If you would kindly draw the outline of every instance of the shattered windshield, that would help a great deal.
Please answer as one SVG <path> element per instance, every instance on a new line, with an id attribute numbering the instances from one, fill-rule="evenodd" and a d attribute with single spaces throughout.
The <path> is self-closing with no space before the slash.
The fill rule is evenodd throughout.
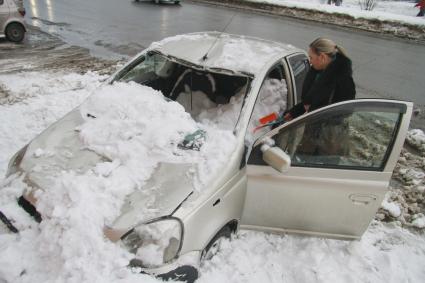
<path id="1" fill-rule="evenodd" d="M 246 76 L 231 75 L 218 72 L 211 72 L 207 70 L 198 69 L 195 65 L 180 63 L 170 59 L 163 55 L 156 52 L 149 52 L 143 56 L 125 69 L 118 75 L 115 81 L 121 81 L 126 82 L 133 81 L 150 87 L 161 92 L 166 98 L 176 101 L 184 107 L 185 111 L 189 113 L 196 122 L 212 123 L 223 129 L 229 130 L 233 130 L 238 120 L 244 99 L 252 79 Z"/>

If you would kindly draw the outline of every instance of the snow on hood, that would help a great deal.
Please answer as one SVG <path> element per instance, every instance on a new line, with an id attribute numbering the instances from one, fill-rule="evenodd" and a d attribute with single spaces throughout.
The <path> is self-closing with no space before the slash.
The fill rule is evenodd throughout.
<path id="1" fill-rule="evenodd" d="M 78 108 L 37 138 L 30 144 L 23 163 L 26 170 L 33 171 L 37 167 L 35 159 L 44 160 L 43 165 L 50 166 L 55 173 L 50 175 L 49 187 L 36 191 L 37 209 L 44 217 L 39 226 L 34 226 L 34 222 L 26 221 L 19 227 L 22 240 L 9 250 L 25 250 L 30 258 L 39 258 L 39 265 L 24 258 L 17 259 L 25 270 L 16 268 L 16 272 L 9 272 L 7 280 L 24 282 L 37 276 L 35 282 L 102 282 L 106 279 L 132 276 L 125 268 L 132 255 L 104 238 L 104 225 L 122 228 L 158 215 L 168 214 L 194 189 L 201 191 L 209 180 L 226 161 L 233 151 L 236 139 L 231 131 L 219 129 L 214 123 L 208 125 L 195 122 L 179 103 L 165 99 L 159 91 L 133 83 L 117 83 L 100 88 Z M 31 183 L 31 174 L 46 172 L 42 166 L 37 171 L 10 181 L 2 190 L 2 194 L 8 194 L 10 201 L 6 204 L 18 206 L 14 201 Z M 199 151 L 184 149 L 178 146 L 186 136 L 200 129 L 205 132 L 205 140 Z M 86 151 L 92 163 L 83 167 L 74 157 Z M 54 166 L 46 160 L 60 156 L 59 160 L 68 160 L 65 166 Z M 179 176 L 182 182 L 173 192 L 165 183 L 175 181 Z M 16 208 L 15 218 L 24 219 L 23 209 Z M 140 200 L 137 205 L 130 206 L 129 199 Z M 64 152 L 63 145 L 73 145 L 69 152 Z M 59 133 L 66 133 L 66 138 L 61 138 Z M 174 169 L 176 175 L 171 176 Z"/>

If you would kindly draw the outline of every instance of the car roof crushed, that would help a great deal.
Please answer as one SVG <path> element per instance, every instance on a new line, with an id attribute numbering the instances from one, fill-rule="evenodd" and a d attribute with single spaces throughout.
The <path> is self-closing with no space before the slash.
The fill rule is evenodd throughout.
<path id="1" fill-rule="evenodd" d="M 159 51 L 163 54 L 178 58 L 196 65 L 200 65 L 207 69 L 223 69 L 242 74 L 249 74 L 255 76 L 271 59 L 280 54 L 284 56 L 300 50 L 293 46 L 251 37 L 227 34 L 218 32 L 205 32 L 203 33 L 194 33 L 174 36 L 165 39 L 161 41 L 152 43 L 149 49 Z"/>

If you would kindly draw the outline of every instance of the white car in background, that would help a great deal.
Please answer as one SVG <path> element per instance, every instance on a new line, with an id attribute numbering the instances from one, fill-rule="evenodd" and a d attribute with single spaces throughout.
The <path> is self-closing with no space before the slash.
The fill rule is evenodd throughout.
<path id="1" fill-rule="evenodd" d="M 16 42 L 21 42 L 24 38 L 26 30 L 25 23 L 24 19 L 25 11 L 22 0 L 0 0 L 0 37 L 6 37 L 9 41 Z"/>
<path id="2" fill-rule="evenodd" d="M 140 191 L 129 195 L 120 216 L 104 229 L 105 236 L 135 255 L 130 265 L 165 279 L 172 278 L 193 282 L 198 276 L 197 270 L 202 259 L 211 257 L 222 239 L 228 237 L 239 229 L 249 229 L 280 233 L 296 233 L 342 239 L 359 239 L 365 231 L 382 202 L 406 135 L 412 111 L 412 103 L 392 100 L 362 99 L 342 102 L 324 107 L 283 124 L 272 125 L 274 119 L 300 100 L 302 84 L 310 65 L 305 52 L 290 45 L 249 37 L 210 32 L 175 36 L 153 44 L 135 57 L 109 79 L 108 83 L 121 82 L 135 82 L 160 91 L 166 100 L 179 102 L 194 119 L 208 119 L 212 113 L 232 131 L 236 141 L 235 146 L 218 171 L 212 172 L 208 183 L 202 185 L 202 190 L 195 189 L 185 164 L 161 164 L 146 184 L 146 188 L 156 188 L 154 210 L 144 219 L 140 212 L 148 204 Z M 25 180 L 35 189 L 50 190 L 40 185 L 48 176 L 48 170 L 34 173 L 31 169 L 44 159 L 34 157 L 38 148 L 67 148 L 70 157 L 65 160 L 50 156 L 42 157 L 61 168 L 75 169 L 99 162 L 105 158 L 82 147 L 74 129 L 84 121 L 80 111 L 73 111 L 37 137 L 14 156 L 10 162 L 8 174 L 26 174 Z M 207 133 L 200 130 L 182 140 L 178 148 L 189 151 L 201 151 Z M 19 198 L 20 205 L 38 221 L 42 221 L 43 215 L 38 214 L 36 194 L 30 189 Z M 160 253 L 160 262 L 154 262 L 139 252 L 149 245 L 155 245 Z M 11 230 L 16 229 L 14 218 L 4 214 L 2 220 Z M 315 139 L 305 139 L 311 129 L 321 129 Z M 95 115 L 87 113 L 88 117 L 96 119 Z M 231 108 L 229 116 L 224 109 Z"/>

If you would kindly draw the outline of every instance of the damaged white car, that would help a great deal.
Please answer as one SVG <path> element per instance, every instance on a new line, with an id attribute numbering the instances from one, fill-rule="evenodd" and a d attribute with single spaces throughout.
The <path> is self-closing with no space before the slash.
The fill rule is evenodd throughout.
<path id="1" fill-rule="evenodd" d="M 300 99 L 302 84 L 309 67 L 307 54 L 293 46 L 254 38 L 212 32 L 175 36 L 154 44 L 139 54 L 108 80 L 103 101 L 101 93 L 91 98 L 42 133 L 16 154 L 9 163 L 8 181 L 19 178 L 28 186 L 17 199 L 21 207 L 37 221 L 42 223 L 47 219 L 63 212 L 57 210 L 45 216 L 46 206 L 55 201 L 46 197 L 55 185 L 52 177 L 67 171 L 69 182 L 62 182 L 61 187 L 73 186 L 72 181 L 80 176 L 102 178 L 102 187 L 116 186 L 115 194 L 123 193 L 119 189 L 129 187 L 122 202 L 113 203 L 119 214 L 108 213 L 103 229 L 104 236 L 133 255 L 128 265 L 140 271 L 167 279 L 176 278 L 192 282 L 197 278 L 200 261 L 211 257 L 222 239 L 241 229 L 251 229 L 279 233 L 297 233 L 343 239 L 359 239 L 368 227 L 383 199 L 405 138 L 412 111 L 412 103 L 392 100 L 362 99 L 342 102 L 319 109 L 286 123 L 275 123 L 276 119 Z M 22 226 L 19 219 L 2 207 L 0 218 L 10 231 L 18 233 Z M 120 124 L 103 119 L 113 107 Z M 114 182 L 109 179 L 114 174 L 125 175 L 128 182 Z M 119 86 L 122 93 L 106 94 L 114 84 Z M 166 130 L 172 124 L 178 124 L 178 130 L 173 132 Z M 153 117 L 152 121 L 136 120 L 138 116 Z M 321 129 L 313 140 L 309 131 Z M 131 101 L 123 107 L 119 101 Z M 108 103 L 103 102 L 108 96 L 113 97 Z M 101 197 L 93 202 L 108 201 Z M 120 131 L 124 124 L 127 131 Z M 109 128 L 108 132 L 97 130 Z"/>

